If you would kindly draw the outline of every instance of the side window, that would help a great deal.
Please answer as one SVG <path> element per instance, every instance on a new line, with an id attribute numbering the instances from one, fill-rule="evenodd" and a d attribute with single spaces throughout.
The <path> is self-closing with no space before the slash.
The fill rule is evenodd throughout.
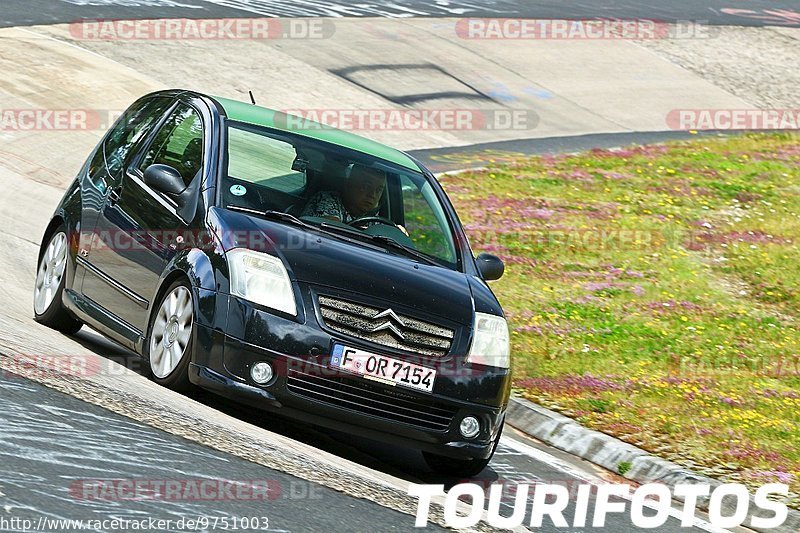
<path id="1" fill-rule="evenodd" d="M 145 156 L 140 165 L 142 171 L 152 164 L 163 164 L 175 168 L 181 175 L 185 184 L 189 184 L 200 170 L 202 165 L 203 149 L 203 131 L 201 118 L 197 111 L 185 104 L 179 104 L 166 120 L 157 133 Z"/>
<path id="2" fill-rule="evenodd" d="M 418 250 L 451 262 L 455 260 L 455 251 L 446 217 L 430 185 L 425 182 L 417 182 L 412 180 L 407 176 L 401 176 L 400 180 L 405 218 L 405 227 L 414 245 Z"/>
<path id="3" fill-rule="evenodd" d="M 114 177 L 118 177 L 127 164 L 132 149 L 149 131 L 151 126 L 158 121 L 170 103 L 170 99 L 162 98 L 153 98 L 145 101 L 133 108 L 129 108 L 117 122 L 107 137 L 104 146 L 106 164 L 109 174 Z"/>

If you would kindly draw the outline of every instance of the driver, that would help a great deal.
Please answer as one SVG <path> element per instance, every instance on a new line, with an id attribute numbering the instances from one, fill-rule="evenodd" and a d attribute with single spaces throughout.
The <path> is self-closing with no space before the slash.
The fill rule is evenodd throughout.
<path id="1" fill-rule="evenodd" d="M 354 163 L 342 191 L 320 191 L 309 200 L 303 210 L 301 216 L 311 216 L 325 218 L 347 223 L 359 218 L 373 214 L 376 210 L 380 199 L 386 186 L 386 173 L 381 170 Z"/>

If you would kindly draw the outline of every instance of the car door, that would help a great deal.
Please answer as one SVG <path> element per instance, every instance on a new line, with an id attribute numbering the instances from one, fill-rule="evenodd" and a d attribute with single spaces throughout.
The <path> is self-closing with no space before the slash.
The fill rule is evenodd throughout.
<path id="1" fill-rule="evenodd" d="M 167 164 L 179 171 L 187 187 L 196 179 L 201 179 L 204 130 L 200 113 L 188 104 L 181 102 L 174 105 L 143 143 L 143 147 L 131 160 L 120 180 L 111 189 L 95 226 L 89 258 L 92 275 L 86 275 L 82 289 L 83 295 L 120 319 L 123 336 L 132 341 L 146 330 L 151 302 L 162 272 L 176 252 L 177 236 L 187 230 L 191 221 L 185 220 L 178 214 L 177 206 L 170 198 L 148 186 L 144 181 L 144 171 L 151 164 Z"/>
<path id="2" fill-rule="evenodd" d="M 157 97 L 142 99 L 132 104 L 116 122 L 98 145 L 85 168 L 85 173 L 80 181 L 82 211 L 78 247 L 78 264 L 84 267 L 91 266 L 88 256 L 97 222 L 113 189 L 119 186 L 122 178 L 122 169 L 135 153 L 135 148 L 146 136 L 173 102 L 171 98 Z M 86 268 L 81 268 L 76 271 L 76 279 L 72 287 L 80 292 Z"/>

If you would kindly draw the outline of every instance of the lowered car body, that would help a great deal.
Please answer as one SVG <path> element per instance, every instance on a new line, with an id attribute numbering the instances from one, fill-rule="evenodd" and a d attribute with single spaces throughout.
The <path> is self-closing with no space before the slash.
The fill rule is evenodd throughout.
<path id="1" fill-rule="evenodd" d="M 475 475 L 491 458 L 502 430 L 510 389 L 508 332 L 500 305 L 485 281 L 502 275 L 500 260 L 486 253 L 474 258 L 453 206 L 431 173 L 405 153 L 316 123 L 291 128 L 285 115 L 262 107 L 175 89 L 151 94 L 135 102 L 99 143 L 68 188 L 43 237 L 34 296 L 36 320 L 71 334 L 85 323 L 144 356 L 154 380 L 179 392 L 198 386 L 243 403 L 319 425 L 420 449 L 432 468 L 453 475 Z M 371 212 L 350 222 L 308 212 L 315 198 L 341 198 L 346 207 L 348 188 L 360 187 L 354 169 L 366 169 L 378 178 L 380 198 Z"/>

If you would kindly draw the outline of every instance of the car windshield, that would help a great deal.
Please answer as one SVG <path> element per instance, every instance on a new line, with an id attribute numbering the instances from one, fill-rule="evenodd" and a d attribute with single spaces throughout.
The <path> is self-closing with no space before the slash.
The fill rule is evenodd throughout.
<path id="1" fill-rule="evenodd" d="M 222 207 L 270 214 L 275 218 L 291 222 L 291 217 L 277 217 L 275 212 L 287 213 L 324 231 L 379 246 L 391 252 L 425 259 L 455 269 L 458 261 L 451 225 L 436 193 L 424 175 L 384 160 L 328 143 L 300 136 L 245 124 L 228 121 L 228 166 L 222 177 L 220 200 Z"/>

